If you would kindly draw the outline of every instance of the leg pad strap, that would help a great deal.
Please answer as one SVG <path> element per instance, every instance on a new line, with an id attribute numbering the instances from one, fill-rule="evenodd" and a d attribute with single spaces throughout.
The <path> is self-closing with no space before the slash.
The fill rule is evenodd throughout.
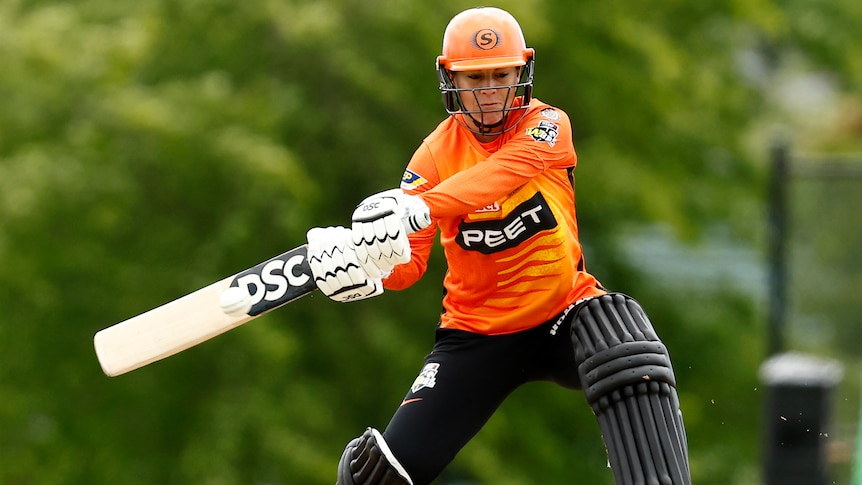
<path id="1" fill-rule="evenodd" d="M 672 386 L 676 385 L 673 373 L 665 346 L 659 341 L 653 342 L 635 342 L 621 343 L 600 352 L 585 360 L 580 366 L 580 370 L 583 374 L 586 398 L 591 405 L 599 398 L 606 395 L 612 390 L 622 387 L 651 381 L 664 382 Z"/>

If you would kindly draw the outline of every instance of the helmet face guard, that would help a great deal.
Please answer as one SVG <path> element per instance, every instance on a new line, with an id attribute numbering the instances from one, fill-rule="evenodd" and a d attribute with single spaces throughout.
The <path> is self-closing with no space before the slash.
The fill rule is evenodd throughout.
<path id="1" fill-rule="evenodd" d="M 510 115 L 514 110 L 524 117 L 532 97 L 534 50 L 527 47 L 520 26 L 514 17 L 506 11 L 491 7 L 479 7 L 462 11 L 450 21 L 444 34 L 442 53 L 437 59 L 436 66 L 444 107 L 462 126 L 479 135 L 497 134 L 513 127 L 517 123 L 511 123 Z M 509 90 L 502 110 L 489 111 L 480 109 L 469 111 L 464 108 L 463 96 L 471 96 L 475 98 L 479 107 L 477 92 L 490 88 L 457 88 L 453 80 L 452 72 L 502 69 L 513 67 L 519 68 L 519 81 L 514 85 L 495 86 L 489 89 Z M 494 123 L 485 123 L 488 114 L 502 112 L 502 119 Z"/>
<path id="2" fill-rule="evenodd" d="M 526 113 L 532 97 L 533 67 L 533 59 L 531 58 L 524 66 L 519 69 L 520 73 L 518 84 L 496 86 L 492 89 L 508 90 L 504 107 L 497 110 L 483 110 L 479 101 L 477 91 L 489 89 L 488 87 L 468 88 L 457 88 L 452 79 L 451 72 L 438 65 L 437 72 L 444 106 L 448 114 L 453 116 L 462 126 L 479 135 L 485 135 L 502 126 L 503 130 L 498 130 L 493 133 L 501 133 L 512 129 Z M 476 101 L 477 110 L 467 110 L 462 101 L 462 96 L 472 96 Z M 490 124 L 485 122 L 486 116 L 492 113 L 503 113 L 500 121 Z M 518 115 L 515 122 L 509 123 L 510 116 L 514 111 Z"/>

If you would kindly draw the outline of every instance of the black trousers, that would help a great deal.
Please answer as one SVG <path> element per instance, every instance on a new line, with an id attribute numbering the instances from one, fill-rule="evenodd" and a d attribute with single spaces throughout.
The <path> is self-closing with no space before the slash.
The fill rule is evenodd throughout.
<path id="1" fill-rule="evenodd" d="M 570 389 L 581 389 L 570 334 L 572 311 L 568 316 L 560 315 L 537 327 L 513 334 L 489 336 L 451 329 L 437 329 L 434 349 L 425 359 L 425 366 L 395 413 L 383 434 L 393 453 L 410 475 L 416 485 L 427 485 L 451 462 L 462 447 L 477 434 L 507 396 L 520 386 L 530 381 L 551 381 Z"/>

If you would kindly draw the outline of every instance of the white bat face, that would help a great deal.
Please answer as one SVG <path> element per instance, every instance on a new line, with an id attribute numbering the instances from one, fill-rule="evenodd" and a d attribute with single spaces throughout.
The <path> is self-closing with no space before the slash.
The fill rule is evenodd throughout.
<path id="1" fill-rule="evenodd" d="M 99 361 L 105 373 L 110 376 L 119 375 L 173 355 L 245 323 L 267 312 L 299 298 L 317 289 L 307 259 L 307 247 L 302 245 L 237 274 L 134 317 L 97 332 L 93 340 Z M 245 286 L 251 301 L 251 308 L 245 313 L 227 315 L 221 305 L 221 297 L 227 288 Z"/>

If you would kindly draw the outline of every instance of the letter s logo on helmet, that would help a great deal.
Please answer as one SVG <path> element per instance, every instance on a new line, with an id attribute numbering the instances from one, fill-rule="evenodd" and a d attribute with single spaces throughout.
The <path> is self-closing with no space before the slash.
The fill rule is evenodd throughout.
<path id="1" fill-rule="evenodd" d="M 485 29 L 477 31 L 473 39 L 475 46 L 483 50 L 493 49 L 495 47 L 500 43 L 500 34 L 492 29 L 485 28 Z"/>

